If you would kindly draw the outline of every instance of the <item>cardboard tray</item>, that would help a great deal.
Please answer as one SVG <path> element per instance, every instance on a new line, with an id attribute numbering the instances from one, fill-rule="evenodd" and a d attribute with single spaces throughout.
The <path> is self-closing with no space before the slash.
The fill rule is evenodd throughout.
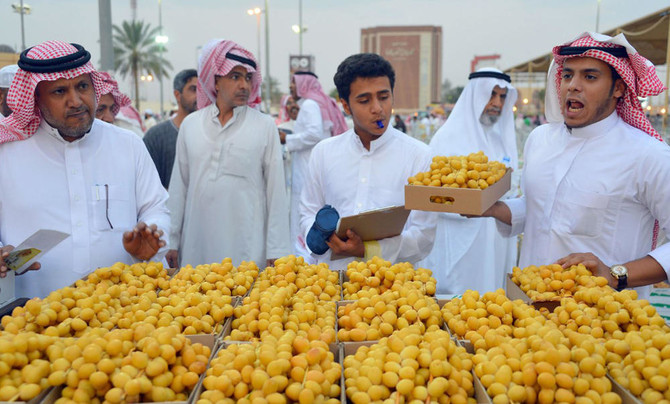
<path id="1" fill-rule="evenodd" d="M 355 354 L 359 347 L 364 346 L 369 346 L 374 345 L 377 341 L 364 341 L 362 342 L 344 342 L 339 344 L 340 354 L 340 359 L 342 366 L 341 383 L 340 381 L 341 389 L 341 397 L 340 401 L 342 404 L 351 403 L 346 396 L 346 387 L 344 373 L 344 367 L 343 363 L 346 356 Z M 483 403 L 488 404 L 492 402 L 481 382 L 473 371 L 472 371 L 475 393 L 475 399 L 477 403 Z"/>
<path id="2" fill-rule="evenodd" d="M 195 335 L 185 336 L 193 343 L 200 343 L 209 347 L 211 352 L 207 365 L 207 369 L 209 368 L 209 364 L 217 351 L 218 351 L 219 345 L 217 340 L 214 335 L 202 335 Z M 43 396 L 41 401 L 37 401 L 34 403 L 47 404 L 54 404 L 61 396 L 63 386 L 49 389 L 47 394 Z M 155 404 L 186 404 L 194 402 L 195 394 L 204 379 L 205 372 L 201 375 L 199 380 L 190 394 L 187 400 L 185 401 L 164 402 L 154 403 Z M 27 404 L 33 404 L 32 400 Z"/>
<path id="3" fill-rule="evenodd" d="M 34 398 L 28 401 L 23 401 L 17 400 L 9 402 L 5 401 L 0 401 L 0 404 L 10 403 L 13 404 L 33 404 L 44 403 L 48 402 L 47 400 L 53 393 L 56 388 L 52 387 L 48 387 L 48 388 L 44 390 Z M 53 404 L 53 401 L 49 402 Z"/>
<path id="4" fill-rule="evenodd" d="M 508 273 L 506 276 L 506 286 L 505 284 L 506 296 L 511 300 L 521 299 L 523 302 L 532 306 L 537 310 L 544 308 L 546 308 L 549 312 L 553 312 L 556 307 L 560 306 L 561 303 L 560 300 L 540 301 L 536 301 L 529 297 L 526 293 L 521 290 L 519 286 L 514 283 L 511 278 L 512 274 Z"/>
<path id="5" fill-rule="evenodd" d="M 506 193 L 511 187 L 511 174 L 512 170 L 508 168 L 506 174 L 497 182 L 483 190 L 478 189 L 460 188 L 447 188 L 431 186 L 427 186 L 405 185 L 405 208 L 408 209 L 439 212 L 447 212 L 463 214 L 480 215 L 483 213 Z M 438 196 L 452 198 L 453 204 L 434 203 L 430 201 L 430 196 Z"/>
<path id="6" fill-rule="evenodd" d="M 613 379 L 609 374 L 606 375 L 612 384 L 612 391 L 619 395 L 622 399 L 622 404 L 642 404 L 642 400 L 633 395 L 630 391 L 626 389 Z"/>

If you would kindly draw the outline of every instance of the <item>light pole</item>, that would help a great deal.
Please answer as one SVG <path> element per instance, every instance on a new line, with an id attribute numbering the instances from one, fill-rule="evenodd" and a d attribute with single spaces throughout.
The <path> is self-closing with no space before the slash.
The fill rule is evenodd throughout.
<path id="1" fill-rule="evenodd" d="M 248 11 L 246 12 L 251 16 L 255 15 L 256 16 L 257 28 L 257 54 L 260 59 L 261 53 L 261 46 L 260 17 L 262 11 L 259 7 L 255 7 L 255 8 L 246 10 Z"/>
<path id="2" fill-rule="evenodd" d="M 160 47 L 160 54 L 161 64 L 159 68 L 162 69 L 163 53 L 165 44 L 168 42 L 168 36 L 163 35 L 162 28 L 162 0 L 158 0 L 159 10 L 159 35 L 156 36 L 155 41 Z M 164 108 L 163 85 L 163 72 L 159 70 L 158 74 L 160 86 L 160 115 L 162 120 L 164 114 Z"/>
<path id="3" fill-rule="evenodd" d="M 25 42 L 24 19 L 24 14 L 31 14 L 31 8 L 28 4 L 24 5 L 23 0 L 20 0 L 20 4 L 12 4 L 12 9 L 13 7 L 14 12 L 21 14 L 20 20 L 21 18 L 21 30 L 22 46 L 21 51 L 26 50 Z"/>
<path id="4" fill-rule="evenodd" d="M 600 8 L 601 0 L 597 0 L 597 7 L 596 24 L 596 32 L 599 32 L 599 26 L 600 12 Z"/>

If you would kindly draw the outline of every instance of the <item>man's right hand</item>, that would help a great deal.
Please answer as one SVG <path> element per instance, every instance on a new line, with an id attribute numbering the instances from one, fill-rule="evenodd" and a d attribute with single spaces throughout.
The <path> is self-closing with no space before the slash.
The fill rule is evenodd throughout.
<path id="1" fill-rule="evenodd" d="M 280 129 L 277 131 L 279 132 L 280 142 L 281 144 L 285 144 L 286 142 L 286 132 L 285 132 Z"/>
<path id="2" fill-rule="evenodd" d="M 165 257 L 170 268 L 179 268 L 179 261 L 178 250 L 171 249 L 166 253 L 166 257 Z"/>
<path id="3" fill-rule="evenodd" d="M 0 278 L 5 278 L 9 269 L 7 265 L 6 265 L 4 261 L 9 255 L 9 254 L 14 248 L 11 244 L 6 246 L 0 247 Z M 38 270 L 41 268 L 41 264 L 39 262 L 35 262 L 26 270 Z M 23 273 L 16 275 L 19 276 L 23 274 Z"/>
<path id="4" fill-rule="evenodd" d="M 461 215 L 468 218 L 492 217 L 508 225 L 511 225 L 511 212 L 508 206 L 504 203 L 500 201 L 496 201 L 493 205 L 480 215 Z"/>

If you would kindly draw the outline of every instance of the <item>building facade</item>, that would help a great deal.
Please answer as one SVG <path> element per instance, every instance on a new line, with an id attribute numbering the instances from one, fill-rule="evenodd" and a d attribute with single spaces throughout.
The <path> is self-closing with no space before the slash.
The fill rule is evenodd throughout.
<path id="1" fill-rule="evenodd" d="M 410 113 L 425 108 L 434 101 L 439 102 L 440 97 L 442 62 L 442 28 L 437 26 L 386 26 L 361 29 L 361 52 L 377 53 L 389 61 L 396 71 L 395 96 L 395 111 L 401 113 Z"/>

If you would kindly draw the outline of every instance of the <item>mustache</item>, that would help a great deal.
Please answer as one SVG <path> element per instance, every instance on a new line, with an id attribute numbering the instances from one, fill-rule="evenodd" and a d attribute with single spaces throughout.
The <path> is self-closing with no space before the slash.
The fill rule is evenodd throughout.
<path id="1" fill-rule="evenodd" d="M 89 108 L 87 106 L 83 106 L 81 107 L 76 109 L 72 109 L 67 112 L 66 115 L 67 116 L 77 115 L 83 112 L 89 112 Z"/>

